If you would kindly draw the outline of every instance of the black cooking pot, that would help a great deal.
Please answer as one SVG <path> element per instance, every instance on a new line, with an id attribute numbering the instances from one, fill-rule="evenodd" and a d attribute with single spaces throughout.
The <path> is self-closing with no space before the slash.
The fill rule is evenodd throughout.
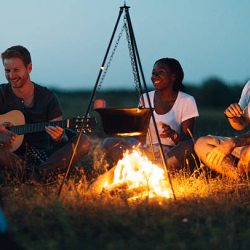
<path id="1" fill-rule="evenodd" d="M 98 112 L 101 118 L 103 129 L 106 134 L 112 136 L 131 136 L 142 135 L 146 134 L 148 130 L 151 113 L 149 108 L 110 108 L 108 109 L 102 108 L 98 109 L 93 109 Z"/>

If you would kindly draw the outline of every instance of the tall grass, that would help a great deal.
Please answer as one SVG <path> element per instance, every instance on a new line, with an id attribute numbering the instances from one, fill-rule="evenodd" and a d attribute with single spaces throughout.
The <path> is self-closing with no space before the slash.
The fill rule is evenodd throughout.
<path id="1" fill-rule="evenodd" d="M 24 184 L 16 181 L 14 185 L 10 183 L 1 187 L 5 203 L 10 229 L 18 243 L 29 249 L 109 249 L 220 249 L 224 247 L 230 249 L 249 249 L 250 223 L 249 211 L 250 205 L 249 182 L 238 183 L 220 176 L 210 178 L 210 172 L 201 165 L 197 167 L 194 173 L 190 173 L 189 168 L 184 169 L 172 178 L 173 185 L 177 199 L 157 198 L 145 198 L 132 201 L 128 200 L 125 193 L 93 195 L 88 190 L 90 183 L 98 174 L 104 172 L 107 164 L 103 158 L 100 148 L 101 140 L 97 139 L 88 157 L 92 158 L 93 174 L 88 173 L 88 180 L 84 172 L 89 166 L 87 161 L 82 161 L 74 166 L 74 170 L 71 174 L 63 189 L 60 197 L 58 197 L 58 191 L 62 176 L 51 182 L 33 185 Z"/>
<path id="2" fill-rule="evenodd" d="M 248 181 L 237 183 L 220 175 L 214 176 L 204 165 L 197 163 L 195 171 L 191 173 L 188 166 L 171 178 L 177 199 L 169 198 L 144 198 L 130 201 L 124 192 L 113 194 L 105 192 L 100 195 L 93 195 L 88 189 L 92 181 L 107 170 L 109 165 L 102 156 L 101 145 L 104 135 L 100 123 L 98 128 L 90 135 L 92 142 L 92 147 L 88 155 L 72 167 L 72 170 L 59 198 L 58 191 L 64 175 L 60 174 L 55 178 L 44 183 L 30 185 L 19 180 L 18 176 L 13 179 L 2 184 L 0 189 L 4 200 L 6 214 L 9 224 L 9 229 L 16 241 L 27 249 L 32 250 L 52 250 L 105 249 L 109 250 L 136 249 L 235 249 L 250 249 L 250 194 Z M 197 119 L 196 126 L 195 139 L 200 136 L 209 133 L 226 135 L 231 133 L 230 128 L 226 126 L 220 110 L 200 110 L 201 117 Z M 73 117 L 80 111 L 76 109 L 71 110 L 62 103 L 67 118 Z M 81 98 L 76 99 L 76 107 L 80 102 Z M 92 116 L 98 117 L 92 112 Z"/>

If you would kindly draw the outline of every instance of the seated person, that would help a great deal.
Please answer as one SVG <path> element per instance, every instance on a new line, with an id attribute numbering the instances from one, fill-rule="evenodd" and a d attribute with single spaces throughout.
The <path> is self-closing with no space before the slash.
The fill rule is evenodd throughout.
<path id="1" fill-rule="evenodd" d="M 181 65 L 177 60 L 170 58 L 164 58 L 155 62 L 152 73 L 151 79 L 155 89 L 154 91 L 149 92 L 150 100 L 156 122 L 167 165 L 169 169 L 175 170 L 185 166 L 185 159 L 191 161 L 193 160 L 194 146 L 190 133 L 193 133 L 195 119 L 198 115 L 198 112 L 195 100 L 193 97 L 185 93 L 185 88 L 182 82 L 184 75 Z M 107 158 L 111 160 L 115 163 L 123 157 L 123 152 L 128 149 L 132 149 L 133 143 L 114 138 L 106 138 L 103 143 L 103 148 Z M 159 144 L 152 118 L 151 118 L 149 126 L 151 133 L 153 146 L 157 162 L 161 164 L 161 156 L 159 153 Z M 149 138 L 148 135 L 143 138 L 137 138 L 137 140 L 133 140 L 137 145 L 140 141 L 142 149 L 150 154 L 151 150 Z M 145 107 L 150 108 L 145 93 L 144 96 Z"/>
<path id="2" fill-rule="evenodd" d="M 219 136 L 215 136 L 209 135 L 198 139 L 195 145 L 195 150 L 197 154 L 206 166 L 219 173 L 236 180 L 240 180 L 244 176 L 247 171 L 248 173 L 250 154 L 250 131 L 232 138 L 228 138 Z M 228 117 L 229 122 L 232 127 L 237 130 L 243 130 L 249 124 L 250 116 L 249 102 L 250 98 L 250 80 L 243 89 L 239 103 L 233 103 L 226 109 L 224 113 L 226 117 Z"/>
<path id="3" fill-rule="evenodd" d="M 0 114 L 3 115 L 11 111 L 16 110 L 21 111 L 25 118 L 25 122 L 30 124 L 37 123 L 42 123 L 50 121 L 58 121 L 62 120 L 62 111 L 59 102 L 55 93 L 31 81 L 30 76 L 32 69 L 31 57 L 29 51 L 22 46 L 14 46 L 9 48 L 1 54 L 6 78 L 9 83 L 0 85 Z M 34 133 L 25 134 L 23 142 L 17 150 L 13 152 L 7 149 L 9 144 L 12 144 L 17 138 L 15 134 L 5 128 L 12 124 L 4 123 L 0 127 L 0 169 L 26 170 L 32 168 L 33 173 L 37 174 L 37 179 L 40 175 L 44 175 L 59 168 L 66 168 L 71 158 L 73 151 L 73 146 L 76 141 L 76 136 L 72 138 L 68 139 L 64 129 L 58 126 L 49 126 L 45 127 L 46 131 Z M 75 162 L 88 152 L 90 148 L 90 139 L 85 135 L 81 135 L 73 162 Z M 35 148 L 45 153 L 44 159 L 34 165 L 29 162 L 27 156 L 28 151 Z M 51 141 L 53 145 L 51 148 Z"/>

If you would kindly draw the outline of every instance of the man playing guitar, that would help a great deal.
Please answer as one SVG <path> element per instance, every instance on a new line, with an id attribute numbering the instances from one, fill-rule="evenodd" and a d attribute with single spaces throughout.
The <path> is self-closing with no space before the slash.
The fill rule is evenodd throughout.
<path id="1" fill-rule="evenodd" d="M 17 45 L 9 48 L 1 54 L 6 78 L 9 83 L 0 85 L 0 116 L 8 113 L 15 114 L 15 110 L 23 114 L 26 125 L 32 124 L 43 123 L 53 121 L 62 121 L 62 111 L 58 99 L 54 92 L 31 81 L 30 76 L 32 69 L 31 57 L 29 52 L 25 47 Z M 6 120 L 0 126 L 0 169 L 10 168 L 15 169 L 26 169 L 31 167 L 38 173 L 43 175 L 58 168 L 65 168 L 69 162 L 72 155 L 77 136 L 68 139 L 64 129 L 59 126 L 48 125 L 44 127 L 44 131 L 40 132 L 27 132 L 22 139 L 20 147 L 12 153 L 8 148 L 8 145 L 14 144 L 17 139 L 17 135 L 8 129 L 12 125 L 10 120 Z M 90 140 L 86 135 L 82 134 L 77 148 L 75 153 L 74 162 L 78 160 L 90 150 Z M 34 148 L 46 152 L 46 157 L 39 162 L 33 165 L 28 161 L 26 156 L 30 149 Z"/>

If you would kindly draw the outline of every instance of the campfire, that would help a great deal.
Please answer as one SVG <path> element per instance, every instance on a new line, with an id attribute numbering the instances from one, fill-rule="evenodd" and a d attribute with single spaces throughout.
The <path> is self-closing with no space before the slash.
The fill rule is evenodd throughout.
<path id="1" fill-rule="evenodd" d="M 146 156 L 142 155 L 140 151 L 135 149 L 131 151 L 133 152 L 126 151 L 123 156 L 123 159 L 119 160 L 116 166 L 98 178 L 92 185 L 91 190 L 99 193 L 103 192 L 107 192 L 111 194 L 125 194 L 129 199 L 133 199 L 140 198 L 147 196 L 151 198 L 154 197 L 161 197 L 170 198 L 171 189 L 170 189 L 164 170 L 151 162 Z"/>

